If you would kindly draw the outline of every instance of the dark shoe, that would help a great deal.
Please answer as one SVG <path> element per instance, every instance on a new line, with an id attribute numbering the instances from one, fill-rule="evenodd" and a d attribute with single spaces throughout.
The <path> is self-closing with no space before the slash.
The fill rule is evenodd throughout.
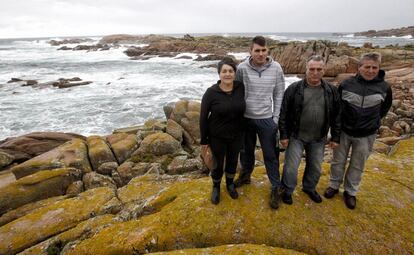
<path id="1" fill-rule="evenodd" d="M 312 200 L 316 203 L 321 203 L 322 201 L 322 199 L 320 195 L 315 191 L 309 191 L 303 190 L 303 192 L 305 192 L 311 199 Z"/>
<path id="2" fill-rule="evenodd" d="M 346 206 L 350 209 L 354 209 L 356 206 L 356 197 L 351 195 L 346 191 L 344 191 L 343 196 L 344 194 L 344 199 Z"/>
<path id="3" fill-rule="evenodd" d="M 220 186 L 213 186 L 212 192 L 211 195 L 211 202 L 214 204 L 218 204 L 220 201 Z"/>
<path id="4" fill-rule="evenodd" d="M 231 184 L 227 184 L 226 187 L 229 194 L 232 199 L 237 199 L 238 197 L 238 193 L 236 189 L 235 188 L 235 184 L 233 183 L 229 183 Z"/>
<path id="5" fill-rule="evenodd" d="M 270 204 L 271 208 L 276 209 L 280 208 L 279 207 L 279 203 L 280 197 L 278 189 L 275 189 L 271 191 L 270 202 Z"/>
<path id="6" fill-rule="evenodd" d="M 239 174 L 238 178 L 234 181 L 235 187 L 240 187 L 244 185 L 245 184 L 250 184 L 251 182 L 250 176 L 249 174 L 245 174 L 241 173 L 242 174 Z"/>
<path id="7" fill-rule="evenodd" d="M 325 190 L 324 195 L 324 197 L 329 199 L 334 197 L 339 191 L 339 190 L 329 187 Z"/>
<path id="8" fill-rule="evenodd" d="M 292 195 L 285 192 L 283 192 L 282 195 L 282 201 L 286 204 L 290 205 L 294 203 L 293 202 Z"/>

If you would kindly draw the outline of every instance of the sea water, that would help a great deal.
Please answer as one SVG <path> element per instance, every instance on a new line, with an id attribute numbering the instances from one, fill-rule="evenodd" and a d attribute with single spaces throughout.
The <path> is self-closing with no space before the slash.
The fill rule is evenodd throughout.
<path id="1" fill-rule="evenodd" d="M 0 39 L 0 140 L 37 131 L 49 131 L 70 132 L 85 135 L 109 135 L 114 129 L 141 124 L 150 118 L 164 118 L 163 106 L 181 99 L 200 100 L 206 89 L 218 80 L 217 69 L 203 67 L 218 61 L 197 62 L 193 60 L 197 55 L 188 53 L 183 53 L 173 58 L 152 58 L 148 60 L 131 60 L 123 53 L 130 45 L 125 45 L 105 51 L 64 51 L 48 44 L 48 40 L 61 38 L 34 38 L 29 39 Z M 302 41 L 320 39 L 345 42 L 353 46 L 359 46 L 368 41 L 374 45 L 403 44 L 413 43 L 414 39 L 406 37 L 400 38 L 396 37 L 380 38 L 353 37 L 353 35 L 337 36 L 327 33 L 285 33 L 281 34 L 265 34 L 271 38 L 283 41 Z M 78 77 L 85 81 L 93 81 L 88 85 L 61 89 L 51 86 L 23 86 L 19 83 L 7 83 L 11 78 L 30 79 L 36 80 L 40 83 L 54 81 L 60 78 L 72 78 Z M 247 48 L 245 52 L 232 52 L 238 59 L 245 59 L 248 55 Z M 297 77 L 286 77 L 287 86 L 297 80 Z M 101 37 L 90 37 L 92 41 L 84 44 L 96 44 Z M 255 34 L 224 34 L 224 36 L 252 36 Z M 191 56 L 193 59 L 177 59 L 183 55 Z M 77 46 L 68 44 L 68 48 Z"/>

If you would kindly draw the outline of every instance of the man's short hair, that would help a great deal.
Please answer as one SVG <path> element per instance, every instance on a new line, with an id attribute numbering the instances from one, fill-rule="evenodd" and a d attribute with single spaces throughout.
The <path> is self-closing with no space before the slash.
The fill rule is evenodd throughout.
<path id="1" fill-rule="evenodd" d="M 372 60 L 379 63 L 380 65 L 381 61 L 381 54 L 377 52 L 368 52 L 370 53 L 365 53 L 361 55 L 359 63 L 360 67 L 362 64 L 363 60 Z"/>
<path id="2" fill-rule="evenodd" d="M 256 36 L 252 39 L 251 48 L 253 48 L 253 45 L 256 44 L 257 44 L 263 47 L 266 47 L 266 39 L 262 36 Z"/>
<path id="3" fill-rule="evenodd" d="M 217 70 L 220 75 L 221 70 L 223 66 L 224 65 L 228 65 L 232 67 L 235 73 L 237 70 L 237 63 L 232 59 L 234 58 L 229 57 L 225 57 L 218 63 Z"/>
<path id="4" fill-rule="evenodd" d="M 320 55 L 314 55 L 310 56 L 307 60 L 306 63 L 307 65 L 310 61 L 323 62 L 325 65 L 325 61 L 324 58 Z"/>

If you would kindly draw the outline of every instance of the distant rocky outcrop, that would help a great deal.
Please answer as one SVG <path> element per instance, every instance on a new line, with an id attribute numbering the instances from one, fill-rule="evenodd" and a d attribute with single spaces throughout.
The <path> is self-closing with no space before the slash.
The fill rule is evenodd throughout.
<path id="1" fill-rule="evenodd" d="M 410 36 L 414 37 L 414 26 L 407 26 L 409 27 L 404 27 L 400 28 L 383 30 L 370 30 L 362 32 L 358 32 L 354 34 L 357 36 L 378 37 L 388 37 L 395 36 L 399 37 L 404 36 Z"/>
<path id="2" fill-rule="evenodd" d="M 77 44 L 85 42 L 89 42 L 93 40 L 89 38 L 70 38 L 72 39 L 55 40 L 51 40 L 47 42 L 52 46 L 58 46 L 64 44 Z"/>
<path id="3" fill-rule="evenodd" d="M 17 83 L 21 85 L 22 86 L 31 86 L 37 88 L 43 88 L 53 86 L 53 87 L 62 88 L 67 88 L 86 85 L 93 83 L 92 81 L 84 81 L 80 78 L 78 77 L 75 77 L 71 78 L 59 78 L 58 80 L 54 81 L 44 82 L 40 83 L 36 80 L 25 80 L 18 78 L 12 78 L 7 82 L 10 83 Z"/>

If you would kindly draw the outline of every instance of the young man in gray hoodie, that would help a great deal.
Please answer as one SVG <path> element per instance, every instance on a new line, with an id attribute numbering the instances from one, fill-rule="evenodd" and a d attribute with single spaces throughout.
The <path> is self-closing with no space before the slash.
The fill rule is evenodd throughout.
<path id="1" fill-rule="evenodd" d="M 270 199 L 270 206 L 274 209 L 279 208 L 279 190 L 280 186 L 279 161 L 279 154 L 277 140 L 278 120 L 285 87 L 285 81 L 283 71 L 280 65 L 269 56 L 265 38 L 262 36 L 256 36 L 252 41 L 250 49 L 250 57 L 240 64 L 239 64 L 236 75 L 236 79 L 244 83 L 245 87 L 246 110 L 244 115 L 246 119 L 246 129 L 244 141 L 244 149 L 240 154 L 242 169 L 238 178 L 235 182 L 237 187 L 250 183 L 250 177 L 254 167 L 256 138 L 258 135 L 261 146 L 263 152 L 265 167 L 272 187 Z"/>

